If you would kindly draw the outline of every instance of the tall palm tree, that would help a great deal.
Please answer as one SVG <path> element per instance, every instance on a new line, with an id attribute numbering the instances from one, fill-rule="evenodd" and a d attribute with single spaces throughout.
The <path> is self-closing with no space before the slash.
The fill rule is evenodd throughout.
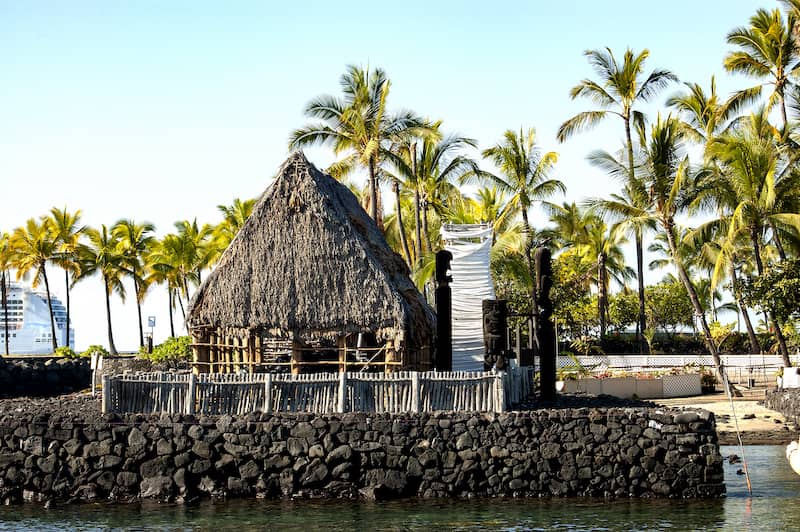
<path id="1" fill-rule="evenodd" d="M 740 127 L 733 132 L 715 139 L 708 148 L 709 153 L 719 162 L 723 172 L 706 189 L 722 214 L 722 218 L 710 223 L 725 224 L 727 231 L 719 254 L 714 276 L 718 277 L 724 274 L 726 262 L 730 260 L 741 238 L 748 238 L 752 246 L 752 252 L 757 274 L 762 275 L 764 271 L 763 250 L 766 231 L 770 229 L 772 241 L 780 253 L 782 249 L 780 232 L 785 230 L 797 233 L 800 228 L 800 215 L 796 211 L 784 212 L 782 207 L 797 208 L 798 182 L 792 173 L 782 172 L 781 167 L 784 163 L 777 144 L 779 133 L 767 123 L 767 109 L 763 108 L 740 122 Z M 784 362 L 789 364 L 788 349 L 779 325 L 770 317 Z"/>
<path id="2" fill-rule="evenodd" d="M 709 328 L 703 306 L 680 253 L 677 237 L 679 228 L 674 217 L 688 205 L 687 176 L 689 169 L 688 157 L 684 157 L 682 152 L 684 141 L 683 130 L 679 121 L 670 116 L 663 120 L 659 115 L 656 123 L 651 127 L 649 141 L 645 149 L 647 172 L 645 176 L 647 186 L 652 198 L 651 214 L 666 238 L 672 259 L 677 271 L 679 279 L 687 291 L 701 329 L 706 346 L 722 379 L 724 375 L 717 347 Z"/>
<path id="3" fill-rule="evenodd" d="M 156 243 L 152 251 L 146 258 L 148 275 L 147 280 L 148 284 L 166 284 L 168 295 L 168 312 L 170 328 L 170 336 L 175 337 L 174 315 L 175 301 L 181 289 L 181 273 L 178 264 L 180 259 L 176 253 L 180 248 L 178 236 L 170 233 Z"/>
<path id="4" fill-rule="evenodd" d="M 526 131 L 520 129 L 519 134 L 510 129 L 505 132 L 502 141 L 482 152 L 482 156 L 492 161 L 499 170 L 500 175 L 484 172 L 480 173 L 482 178 L 488 180 L 502 193 L 508 196 L 505 212 L 499 215 L 500 219 L 512 212 L 519 212 L 522 217 L 524 231 L 526 235 L 525 254 L 530 275 L 534 279 L 533 259 L 532 261 L 533 234 L 529 219 L 528 211 L 535 202 L 545 201 L 557 192 L 565 193 L 565 186 L 561 181 L 550 177 L 559 155 L 554 152 L 542 153 L 535 143 L 535 129 L 531 128 Z M 535 282 L 531 287 L 532 300 L 536 300 Z"/>
<path id="5" fill-rule="evenodd" d="M 57 336 L 49 282 L 46 266 L 48 262 L 52 260 L 58 250 L 51 219 L 45 217 L 39 222 L 32 218 L 27 220 L 25 226 L 14 229 L 9 239 L 11 251 L 11 265 L 17 272 L 18 280 L 32 271 L 34 272 L 32 284 L 35 289 L 40 281 L 44 281 L 50 317 L 53 352 L 58 348 Z"/>
<path id="6" fill-rule="evenodd" d="M 79 272 L 79 266 L 77 254 L 77 249 L 81 237 L 87 228 L 79 223 L 82 213 L 80 209 L 71 214 L 66 208 L 60 209 L 53 207 L 50 211 L 50 217 L 57 247 L 57 251 L 52 260 L 56 264 L 64 270 L 65 276 L 66 334 L 65 346 L 70 346 L 71 307 L 70 294 L 70 289 L 72 281 Z"/>
<path id="7" fill-rule="evenodd" d="M 625 235 L 633 235 L 636 245 L 638 296 L 638 316 L 636 324 L 636 332 L 642 352 L 647 346 L 641 335 L 647 327 L 646 320 L 643 274 L 643 243 L 644 233 L 655 230 L 655 224 L 649 212 L 651 205 L 651 198 L 642 176 L 636 175 L 636 179 L 630 180 L 630 169 L 621 161 L 622 157 L 617 158 L 605 151 L 594 151 L 588 157 L 590 164 L 604 170 L 613 178 L 620 182 L 622 188 L 620 193 L 611 194 L 609 198 L 589 198 L 585 203 L 592 211 L 613 222 L 612 231 L 620 231 Z M 637 165 L 635 171 L 642 172 Z"/>
<path id="8" fill-rule="evenodd" d="M 600 109 L 582 112 L 564 122 L 559 128 L 558 139 L 563 142 L 575 133 L 592 127 L 604 119 L 610 114 L 620 117 L 623 121 L 626 142 L 628 178 L 627 182 L 628 190 L 632 192 L 639 188 L 634 166 L 634 149 L 632 139 L 632 128 L 635 123 L 644 124 L 645 116 L 635 108 L 640 103 L 647 102 L 670 83 L 678 80 L 670 71 L 663 69 L 656 69 L 643 78 L 644 64 L 650 52 L 646 49 L 637 54 L 630 49 L 626 50 L 620 65 L 609 48 L 601 50 L 589 50 L 584 52 L 599 78 L 599 81 L 584 79 L 570 91 L 570 98 L 586 97 L 598 104 Z M 644 349 L 640 334 L 646 327 L 646 320 L 644 294 L 643 237 L 640 226 L 634 228 L 636 250 L 639 299 L 639 315 L 637 332 L 640 342 L 640 348 Z"/>
<path id="9" fill-rule="evenodd" d="M 0 305 L 2 303 L 4 340 L 5 354 L 9 356 L 9 321 L 7 300 L 8 278 L 8 271 L 11 258 L 9 242 L 9 235 L 3 231 L 0 235 Z"/>
<path id="10" fill-rule="evenodd" d="M 386 173 L 391 177 L 393 182 L 413 191 L 415 228 L 415 241 L 418 257 L 422 254 L 424 234 L 427 251 L 431 252 L 431 244 L 428 229 L 428 207 L 436 201 L 435 195 L 442 187 L 457 182 L 466 172 L 479 172 L 476 161 L 463 154 L 463 150 L 477 147 L 477 141 L 455 134 L 439 138 L 441 121 L 430 125 L 431 130 L 438 137 L 410 138 L 397 144 L 386 154 L 395 171 Z"/>
<path id="11" fill-rule="evenodd" d="M 198 286 L 202 280 L 202 271 L 210 265 L 210 260 L 213 255 L 213 247 L 209 245 L 212 232 L 211 226 L 207 225 L 199 226 L 196 219 L 191 222 L 184 220 L 175 223 L 176 233 L 167 234 L 155 248 L 150 258 L 150 266 L 154 273 L 153 280 L 157 282 L 166 282 L 170 297 L 170 319 L 172 324 L 172 310 L 176 301 L 181 311 L 185 326 L 186 310 L 191 297 L 190 285 Z"/>
<path id="12" fill-rule="evenodd" d="M 149 222 L 137 223 L 131 219 L 121 219 L 112 226 L 111 231 L 113 238 L 117 240 L 119 249 L 125 260 L 125 274 L 133 280 L 137 310 L 140 347 L 144 347 L 144 337 L 141 308 L 148 286 L 145 268 L 145 258 L 150 252 L 156 240 L 154 236 L 155 226 Z"/>
<path id="13" fill-rule="evenodd" d="M 327 169 L 335 177 L 345 176 L 358 166 L 364 166 L 368 169 L 369 180 L 370 216 L 380 225 L 378 209 L 378 169 L 391 142 L 409 133 L 421 136 L 429 135 L 430 131 L 424 121 L 409 111 L 402 111 L 397 114 L 389 114 L 387 104 L 391 83 L 383 70 L 378 68 L 371 70 L 350 64 L 340 79 L 343 94 L 341 98 L 328 95 L 319 96 L 306 105 L 305 114 L 322 122 L 308 125 L 291 133 L 289 144 L 292 149 L 318 144 L 330 144 L 337 155 L 344 152 L 348 154 Z"/>
<path id="14" fill-rule="evenodd" d="M 787 90 L 791 91 L 794 85 L 793 77 L 800 73 L 800 53 L 793 29 L 798 22 L 794 10 L 788 10 L 786 22 L 779 8 L 771 11 L 761 8 L 751 17 L 749 27 L 737 27 L 728 34 L 727 42 L 739 48 L 726 56 L 723 65 L 730 72 L 740 73 L 766 81 L 741 92 L 752 95 L 761 94 L 764 86 L 769 85 L 774 86 L 768 98 L 768 109 L 778 105 L 780 109 L 784 130 L 788 123 L 786 105 Z"/>
<path id="15" fill-rule="evenodd" d="M 112 321 L 110 301 L 112 293 L 116 293 L 124 302 L 126 295 L 123 279 L 126 274 L 127 258 L 121 250 L 120 241 L 106 225 L 102 224 L 100 229 L 90 228 L 86 230 L 88 245 L 81 245 L 78 250 L 81 269 L 78 281 L 96 274 L 100 275 L 104 288 L 109 348 L 109 352 L 113 355 L 117 354 L 113 336 Z"/>

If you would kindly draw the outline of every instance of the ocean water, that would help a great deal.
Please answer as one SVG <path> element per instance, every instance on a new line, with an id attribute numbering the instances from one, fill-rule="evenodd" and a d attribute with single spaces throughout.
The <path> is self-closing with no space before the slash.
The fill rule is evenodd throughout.
<path id="1" fill-rule="evenodd" d="M 517 499 L 441 500 L 412 500 L 377 503 L 344 501 L 285 501 L 239 500 L 223 502 L 204 501 L 189 505 L 142 503 L 125 505 L 113 504 L 87 504 L 63 506 L 45 510 L 41 505 L 30 504 L 0 508 L 0 531 L 187 530 L 254 530 L 339 531 L 377 530 L 394 531 L 419 530 L 491 530 L 524 531 L 532 530 L 603 531 L 632 530 L 768 530 L 773 531 L 800 530 L 800 477 L 789 469 L 782 446 L 747 446 L 745 452 L 753 488 L 752 497 L 748 492 L 744 476 L 736 473 L 743 465 L 726 463 L 725 472 L 728 494 L 724 499 L 692 501 L 674 500 Z M 722 447 L 723 456 L 740 453 L 738 447 Z"/>

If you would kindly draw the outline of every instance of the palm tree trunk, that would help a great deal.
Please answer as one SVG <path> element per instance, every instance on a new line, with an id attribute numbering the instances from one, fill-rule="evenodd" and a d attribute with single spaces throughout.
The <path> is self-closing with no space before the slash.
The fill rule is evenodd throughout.
<path id="1" fill-rule="evenodd" d="M 678 254 L 677 247 L 673 230 L 673 224 L 672 220 L 666 220 L 661 222 L 665 228 L 670 251 L 680 279 L 684 286 L 690 298 L 696 315 L 702 330 L 706 346 L 712 358 L 719 376 L 722 382 L 728 382 L 731 394 L 734 393 L 733 387 L 727 379 L 724 373 L 722 362 L 707 323 L 704 311 L 694 286 L 690 280 L 681 260 Z"/>
<path id="2" fill-rule="evenodd" d="M 139 284 L 134 277 L 134 285 L 135 293 L 137 308 L 138 321 L 140 341 L 140 347 L 144 347 L 144 337 L 143 328 L 141 306 L 140 292 Z"/>
<path id="3" fill-rule="evenodd" d="M 421 236 L 422 232 L 421 209 L 421 200 L 419 190 L 415 186 L 414 195 L 415 219 L 415 240 L 417 257 L 419 258 L 423 255 L 422 242 L 422 238 Z"/>
<path id="4" fill-rule="evenodd" d="M 2 300 L 2 305 L 4 317 L 4 336 L 5 352 L 6 356 L 9 355 L 9 322 L 8 317 L 7 294 L 7 273 L 4 269 L 2 272 L 2 277 L 0 280 L 2 292 L 1 294 Z"/>
<path id="5" fill-rule="evenodd" d="M 771 220 L 768 222 L 771 229 L 773 235 L 773 239 L 781 261 L 787 261 L 787 256 L 783 246 L 779 235 L 777 229 L 774 224 L 775 223 Z"/>
<path id="6" fill-rule="evenodd" d="M 637 263 L 638 299 L 637 335 L 636 336 L 640 351 L 640 353 L 644 353 L 649 350 L 648 346 L 643 335 L 647 326 L 646 321 L 645 293 L 643 259 L 643 240 L 641 230 L 637 228 L 635 234 L 636 257 Z"/>
<path id="7" fill-rule="evenodd" d="M 534 316 L 534 320 L 536 320 L 538 316 L 537 298 L 538 298 L 536 283 L 536 277 L 532 252 L 533 243 L 532 230 L 530 226 L 527 213 L 527 209 L 523 206 L 522 210 L 523 226 L 526 235 L 525 252 L 529 273 L 532 281 L 531 286 L 531 291 L 532 307 Z"/>
<path id="8" fill-rule="evenodd" d="M 607 325 L 607 279 L 605 253 L 601 252 L 598 256 L 598 279 L 597 283 L 598 293 L 598 311 L 600 322 L 600 333 L 601 339 L 606 335 Z"/>
<path id="9" fill-rule="evenodd" d="M 427 200 L 423 199 L 422 209 L 423 207 L 422 217 L 423 231 L 426 248 L 426 250 L 429 254 L 432 250 L 432 244 L 430 238 L 428 223 L 428 205 Z"/>
<path id="10" fill-rule="evenodd" d="M 396 214 L 400 236 L 401 244 L 405 255 L 406 261 L 410 268 L 413 267 L 404 224 L 402 214 L 401 200 L 400 195 L 399 184 L 397 181 L 393 181 L 392 186 L 396 199 Z"/>
<path id="11" fill-rule="evenodd" d="M 643 251 L 643 237 L 641 229 L 637 228 L 635 231 L 635 240 L 637 264 L 638 291 L 639 309 L 637 323 L 636 339 L 639 346 L 640 353 L 644 353 L 648 351 L 648 347 L 644 339 L 643 334 L 646 327 L 645 294 L 644 282 Z M 623 117 L 625 130 L 629 177 L 631 183 L 635 182 L 635 171 L 630 119 L 627 110 Z"/>
<path id="12" fill-rule="evenodd" d="M 169 287 L 168 288 L 169 315 L 170 331 L 171 337 L 175 337 L 174 320 L 173 313 L 174 305 L 174 301 L 173 288 Z"/>
<path id="13" fill-rule="evenodd" d="M 109 345 L 109 351 L 112 356 L 117 356 L 118 353 L 115 346 L 113 336 L 112 323 L 111 319 L 110 298 L 110 293 L 109 284 L 106 276 L 104 274 L 103 279 L 105 292 L 105 296 L 107 316 L 107 330 Z"/>
<path id="14" fill-rule="evenodd" d="M 767 315 L 769 325 L 774 331 L 775 336 L 778 343 L 779 352 L 782 358 L 784 365 L 788 367 L 792 365 L 789 356 L 786 341 L 780 326 L 775 319 L 773 314 L 770 310 Z M 760 277 L 763 273 L 763 265 L 760 250 L 760 245 L 758 237 L 760 232 L 758 227 L 751 227 L 750 235 L 752 244 L 754 249 L 754 255 L 756 264 L 757 272 Z"/>
<path id="15" fill-rule="evenodd" d="M 369 160 L 368 164 L 369 176 L 370 211 L 370 217 L 377 223 L 378 219 L 377 210 L 377 188 L 376 167 L 376 163 L 373 155 Z"/>
<path id="16" fill-rule="evenodd" d="M 735 265 L 731 261 L 730 270 L 730 274 L 734 296 L 740 313 L 745 324 L 749 340 L 751 353 L 756 354 L 761 353 L 762 349 L 754 330 L 746 307 L 736 289 L 738 282 Z"/>
<path id="17" fill-rule="evenodd" d="M 57 350 L 58 346 L 54 314 L 52 304 L 48 276 L 47 278 L 45 263 L 41 261 L 40 265 L 45 285 L 48 304 L 51 326 L 52 339 L 53 353 Z"/>
<path id="18" fill-rule="evenodd" d="M 71 316 L 70 309 L 70 294 L 69 271 L 65 268 L 65 282 L 66 304 L 66 335 L 65 346 L 70 347 L 70 320 Z"/>

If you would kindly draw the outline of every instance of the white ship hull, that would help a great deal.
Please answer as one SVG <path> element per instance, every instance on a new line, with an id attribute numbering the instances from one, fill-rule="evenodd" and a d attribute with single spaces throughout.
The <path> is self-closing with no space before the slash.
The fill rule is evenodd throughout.
<path id="1" fill-rule="evenodd" d="M 46 294 L 34 291 L 19 284 L 12 283 L 7 286 L 5 312 L 0 300 L 0 353 L 5 354 L 6 328 L 7 326 L 9 354 L 45 354 L 53 352 L 52 331 Z M 67 333 L 67 327 L 66 308 L 59 299 L 51 295 L 51 301 L 56 327 L 56 338 L 58 346 L 66 345 Z M 70 328 L 69 341 L 70 347 L 74 349 L 74 330 Z"/>

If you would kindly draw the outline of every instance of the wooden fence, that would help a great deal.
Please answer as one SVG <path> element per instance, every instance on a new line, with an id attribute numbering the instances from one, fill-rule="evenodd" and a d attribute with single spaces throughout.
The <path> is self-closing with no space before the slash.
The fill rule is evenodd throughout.
<path id="1" fill-rule="evenodd" d="M 468 411 L 503 411 L 533 394 L 533 368 L 522 367 L 503 372 L 423 372 L 367 373 L 269 374 L 182 374 L 160 373 L 108 376 L 103 377 L 103 412 L 132 413 L 167 413 L 240 415 L 255 411 L 324 413 L 363 412 L 387 413 L 424 412 L 443 410 Z"/>

